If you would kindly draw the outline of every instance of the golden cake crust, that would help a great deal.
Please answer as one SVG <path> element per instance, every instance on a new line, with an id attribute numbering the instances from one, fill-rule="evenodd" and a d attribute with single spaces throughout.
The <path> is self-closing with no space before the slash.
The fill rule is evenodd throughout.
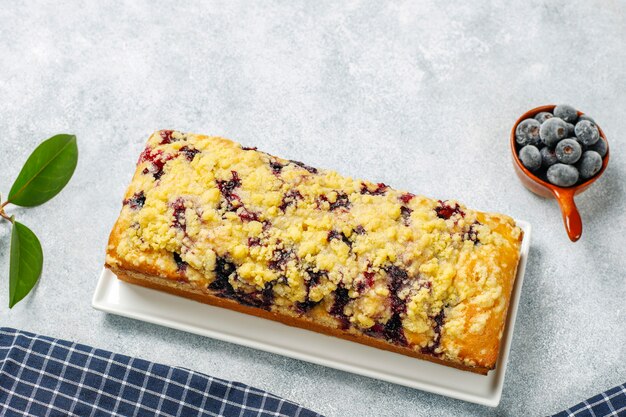
<path id="1" fill-rule="evenodd" d="M 518 262 L 522 232 L 508 216 L 473 211 L 453 201 L 439 201 L 395 190 L 387 186 L 353 179 L 246 148 L 226 139 L 160 130 L 150 137 L 125 196 L 123 208 L 110 236 L 106 264 L 120 279 L 223 307 L 423 359 L 483 374 L 495 367 Z"/>
<path id="2" fill-rule="evenodd" d="M 356 334 L 322 325 L 305 317 L 297 317 L 286 314 L 282 314 L 244 305 L 232 300 L 216 296 L 205 290 L 192 287 L 185 283 L 166 279 L 159 276 L 146 274 L 112 267 L 111 271 L 120 279 L 126 282 L 184 297 L 207 304 L 279 322 L 291 326 L 313 331 L 369 346 L 417 358 L 471 372 L 486 375 L 490 369 L 479 366 L 470 367 L 456 363 L 443 360 L 428 354 L 423 354 L 414 350 L 397 346 L 380 339 Z"/>

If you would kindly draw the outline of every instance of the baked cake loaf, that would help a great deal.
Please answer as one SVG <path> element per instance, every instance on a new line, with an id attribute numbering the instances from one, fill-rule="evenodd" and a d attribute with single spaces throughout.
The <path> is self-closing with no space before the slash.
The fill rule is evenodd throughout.
<path id="1" fill-rule="evenodd" d="M 141 155 L 108 244 L 106 266 L 122 280 L 188 297 L 196 300 L 482 374 L 495 367 L 520 253 L 522 232 L 508 216 L 474 211 L 454 201 L 434 200 L 367 181 L 357 180 L 295 161 L 281 159 L 222 138 L 164 130 L 153 133 Z"/>

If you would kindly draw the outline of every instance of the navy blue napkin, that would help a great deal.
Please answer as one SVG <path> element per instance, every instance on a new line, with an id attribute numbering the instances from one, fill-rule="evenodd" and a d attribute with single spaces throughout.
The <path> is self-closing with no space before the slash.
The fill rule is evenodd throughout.
<path id="1" fill-rule="evenodd" d="M 258 389 L 240 383 L 223 380 L 182 368 L 163 365 L 78 344 L 8 328 L 0 328 L 0 416 L 156 416 L 290 416 L 309 417 L 320 415 L 299 405 Z"/>
<path id="2" fill-rule="evenodd" d="M 626 416 L 626 384 L 622 384 L 588 399 L 570 408 L 552 416 L 553 417 L 622 417 Z"/>

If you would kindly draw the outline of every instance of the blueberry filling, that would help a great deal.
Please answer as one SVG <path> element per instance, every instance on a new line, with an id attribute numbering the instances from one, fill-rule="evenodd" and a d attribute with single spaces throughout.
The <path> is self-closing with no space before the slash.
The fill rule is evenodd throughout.
<path id="1" fill-rule="evenodd" d="M 230 298 L 234 297 L 235 292 L 229 280 L 232 275 L 236 273 L 236 269 L 235 264 L 226 260 L 227 259 L 217 256 L 215 268 L 215 280 L 207 287 L 212 290 L 219 292 L 221 296 L 224 296 Z"/>
<path id="2" fill-rule="evenodd" d="M 298 302 L 296 303 L 296 307 L 300 312 L 305 313 L 307 312 L 313 308 L 320 303 L 319 301 L 315 301 L 309 300 L 307 295 L 307 297 L 306 301 L 302 302 Z"/>
<path id="3" fill-rule="evenodd" d="M 253 307 L 262 308 L 269 311 L 274 298 L 273 287 L 273 283 L 271 282 L 265 285 L 264 289 L 260 291 L 256 291 L 249 293 L 236 293 L 234 298 L 241 303 Z"/>
<path id="4" fill-rule="evenodd" d="M 177 270 L 180 272 L 184 272 L 187 268 L 188 264 L 184 261 L 182 259 L 180 254 L 176 252 L 173 252 L 173 258 L 177 266 Z"/>
<path id="5" fill-rule="evenodd" d="M 281 204 L 279 205 L 279 209 L 284 212 L 287 208 L 288 207 L 292 205 L 296 205 L 297 207 L 297 200 L 301 200 L 304 198 L 298 190 L 290 190 L 283 196 Z"/>
<path id="6" fill-rule="evenodd" d="M 160 179 L 163 174 L 164 166 L 173 157 L 170 155 L 164 155 L 162 150 L 158 150 L 153 152 L 148 146 L 140 156 L 138 163 L 141 163 L 147 161 L 151 163 L 151 168 L 146 168 L 141 172 L 144 174 L 152 173 L 153 177 L 157 180 Z"/>
<path id="7" fill-rule="evenodd" d="M 419 283 L 419 288 L 425 288 L 432 291 L 432 282 L 430 281 L 424 280 L 420 280 Z"/>
<path id="8" fill-rule="evenodd" d="M 415 197 L 415 195 L 411 193 L 403 193 L 399 198 L 402 202 L 406 204 L 410 201 Z"/>
<path id="9" fill-rule="evenodd" d="M 367 288 L 371 288 L 374 284 L 375 278 L 374 280 L 375 274 L 375 273 L 371 271 L 364 271 L 363 273 L 364 279 L 357 282 L 356 288 L 359 293 L 361 293 Z"/>
<path id="10" fill-rule="evenodd" d="M 394 313 L 390 320 L 384 325 L 383 335 L 387 340 L 391 340 L 397 344 L 405 346 L 408 344 L 403 330 L 402 321 L 399 313 Z"/>
<path id="11" fill-rule="evenodd" d="M 398 297 L 398 293 L 409 280 L 408 273 L 403 269 L 394 265 L 384 268 L 389 278 L 388 286 L 390 291 L 391 305 L 392 312 L 397 313 L 402 313 L 406 311 L 406 303 Z"/>
<path id="12" fill-rule="evenodd" d="M 242 146 L 241 149 L 245 151 L 251 151 L 249 150 L 255 151 L 259 148 L 255 147 L 250 147 Z"/>
<path id="13" fill-rule="evenodd" d="M 245 222 L 252 221 L 260 221 L 259 214 L 244 207 L 240 197 L 234 193 L 235 189 L 241 186 L 241 180 L 238 175 L 237 171 L 231 171 L 232 177 L 230 180 L 216 180 L 217 186 L 226 204 L 225 211 L 236 212 L 240 219 Z M 237 201 L 237 205 L 233 203 Z"/>
<path id="14" fill-rule="evenodd" d="M 315 168 L 305 164 L 299 161 L 294 160 L 290 160 L 291 163 L 296 165 L 308 171 L 309 173 L 316 174 L 318 173 L 318 170 Z"/>
<path id="15" fill-rule="evenodd" d="M 385 195 L 389 187 L 386 184 L 382 183 L 378 183 L 375 189 L 371 190 L 365 183 L 361 183 L 361 194 L 378 195 Z"/>
<path id="16" fill-rule="evenodd" d="M 130 198 L 123 201 L 123 205 L 128 205 L 131 209 L 136 210 L 140 209 L 144 206 L 146 198 L 144 193 L 143 190 L 137 193 L 136 193 Z"/>
<path id="17" fill-rule="evenodd" d="M 183 154 L 189 162 L 193 161 L 194 158 L 200 151 L 194 148 L 191 148 L 187 146 L 184 146 L 180 148 L 179 152 Z"/>
<path id="18" fill-rule="evenodd" d="M 266 308 L 270 307 L 273 301 L 274 297 L 273 286 L 273 282 L 268 282 L 265 286 L 261 293 L 262 301 L 262 306 Z"/>
<path id="19" fill-rule="evenodd" d="M 444 321 L 445 315 L 444 307 L 440 311 L 433 319 L 435 323 L 433 330 L 435 334 L 432 343 L 422 349 L 422 353 L 434 355 L 439 347 L 441 342 L 441 332 Z"/>
<path id="20" fill-rule="evenodd" d="M 246 222 L 251 221 L 258 221 L 259 217 L 258 213 L 253 212 L 244 207 L 242 207 L 242 208 L 238 210 L 238 215 L 242 221 Z"/>
<path id="21" fill-rule="evenodd" d="M 474 222 L 474 223 L 470 225 L 469 229 L 466 235 L 466 240 L 468 240 L 473 241 L 475 245 L 479 243 L 477 227 L 481 225 L 481 223 L 477 221 Z"/>
<path id="22" fill-rule="evenodd" d="M 249 247 L 260 246 L 261 243 L 260 238 L 256 237 L 249 237 L 247 243 Z"/>
<path id="23" fill-rule="evenodd" d="M 324 270 L 315 271 L 311 269 L 307 269 L 306 272 L 308 279 L 305 279 L 306 293 L 306 297 L 304 302 L 300 302 L 296 303 L 296 308 L 300 311 L 304 313 L 308 311 L 320 303 L 322 301 L 313 301 L 309 299 L 310 288 L 319 284 L 322 278 L 327 278 L 328 272 Z"/>
<path id="24" fill-rule="evenodd" d="M 334 316 L 340 320 L 341 324 L 341 328 L 345 330 L 350 326 L 350 322 L 348 318 L 344 313 L 344 309 L 349 302 L 350 301 L 349 292 L 347 289 L 340 284 L 338 288 L 334 291 L 334 302 L 330 310 L 330 314 Z"/>
<path id="25" fill-rule="evenodd" d="M 186 224 L 185 213 L 186 209 L 183 198 L 178 198 L 170 205 L 173 209 L 173 217 L 174 217 L 172 225 L 173 227 L 181 229 L 181 230 L 186 231 Z"/>
<path id="26" fill-rule="evenodd" d="M 394 265 L 384 268 L 387 274 L 389 279 L 388 287 L 390 292 L 391 309 L 392 315 L 390 319 L 383 325 L 379 323 L 368 329 L 365 333 L 375 337 L 381 338 L 381 337 L 403 346 L 408 344 L 403 330 L 402 323 L 401 314 L 406 311 L 406 305 L 404 301 L 399 298 L 398 293 L 408 280 L 408 273 L 403 269 Z"/>
<path id="27" fill-rule="evenodd" d="M 357 225 L 353 230 L 354 233 L 358 235 L 362 235 L 366 233 L 366 232 L 365 228 L 361 225 Z"/>
<path id="28" fill-rule="evenodd" d="M 233 275 L 236 276 L 236 267 L 234 263 L 227 261 L 225 258 L 220 257 L 216 258 L 215 279 L 207 288 L 217 292 L 220 297 L 232 299 L 236 300 L 242 304 L 254 307 L 269 309 L 273 300 L 273 283 L 267 283 L 263 290 L 249 293 L 243 293 L 235 291 L 230 282 L 230 279 Z"/>
<path id="29" fill-rule="evenodd" d="M 272 259 L 268 262 L 268 267 L 273 270 L 283 270 L 287 267 L 285 266 L 294 255 L 293 251 L 279 248 L 278 248 L 273 251 Z"/>
<path id="30" fill-rule="evenodd" d="M 237 208 L 233 205 L 233 201 L 237 201 L 240 202 L 240 198 L 234 192 L 235 188 L 241 186 L 241 181 L 239 177 L 237 171 L 231 171 L 232 177 L 230 180 L 217 180 L 217 185 L 219 190 L 226 202 L 228 211 L 232 211 Z"/>
<path id="31" fill-rule="evenodd" d="M 161 130 L 160 133 L 162 140 L 160 143 L 161 145 L 170 143 L 174 140 L 172 137 L 173 130 Z"/>
<path id="32" fill-rule="evenodd" d="M 329 273 L 325 270 L 320 270 L 316 271 L 312 269 L 307 269 L 306 272 L 309 278 L 307 281 L 307 296 L 310 289 L 310 287 L 318 285 L 321 281 L 322 278 L 327 278 Z"/>
<path id="33" fill-rule="evenodd" d="M 383 338 L 384 326 L 384 325 L 380 323 L 376 323 L 371 327 L 367 329 L 364 330 L 364 333 L 370 336 L 378 338 Z"/>
<path id="34" fill-rule="evenodd" d="M 339 232 L 335 230 L 331 230 L 328 234 L 327 239 L 328 243 L 334 239 L 339 239 L 342 241 L 351 248 L 352 246 L 352 242 L 343 232 Z"/>
<path id="35" fill-rule="evenodd" d="M 403 223 L 405 226 L 409 226 L 410 222 L 410 217 L 413 210 L 405 206 L 401 206 L 400 208 L 400 212 Z"/>
<path id="36" fill-rule="evenodd" d="M 370 271 L 365 271 L 364 273 L 365 281 L 368 287 L 372 287 L 374 284 L 375 273 Z"/>
<path id="37" fill-rule="evenodd" d="M 276 159 L 272 158 L 271 158 L 269 162 L 270 167 L 273 173 L 276 175 L 280 174 L 284 166 L 284 165 L 277 161 Z"/>
<path id="38" fill-rule="evenodd" d="M 344 208 L 349 209 L 351 204 L 349 198 L 347 194 L 343 192 L 337 192 L 337 196 L 335 201 L 329 204 L 329 208 L 331 211 L 340 208 Z M 318 209 L 321 201 L 328 202 L 328 198 L 325 194 L 321 194 L 318 201 Z"/>
<path id="39" fill-rule="evenodd" d="M 384 324 L 378 323 L 363 332 L 366 334 L 373 337 L 389 340 L 399 345 L 404 346 L 409 345 L 403 331 L 401 318 L 398 313 L 394 313 L 390 319 Z"/>
<path id="40" fill-rule="evenodd" d="M 448 219 L 454 215 L 459 213 L 463 218 L 466 214 L 461 210 L 459 205 L 455 202 L 453 206 L 447 201 L 439 200 L 439 205 L 435 209 L 438 217 L 444 219 Z"/>
<path id="41" fill-rule="evenodd" d="M 229 196 L 233 194 L 234 189 L 241 185 L 241 181 L 238 175 L 237 171 L 231 171 L 232 178 L 229 180 L 217 180 L 217 184 L 218 188 L 224 197 L 228 199 Z"/>

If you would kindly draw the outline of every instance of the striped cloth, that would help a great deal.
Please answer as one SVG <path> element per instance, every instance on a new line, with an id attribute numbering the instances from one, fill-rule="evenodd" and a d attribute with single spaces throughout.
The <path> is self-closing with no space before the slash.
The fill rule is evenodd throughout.
<path id="1" fill-rule="evenodd" d="M 258 389 L 240 383 L 223 380 L 182 368 L 163 365 L 70 342 L 8 328 L 0 328 L 0 417 L 23 416 L 78 416 L 82 417 L 119 416 L 240 416 L 245 417 L 288 416 L 311 417 L 320 415 L 299 405 Z M 553 416 L 558 417 L 626 417 L 626 383 L 597 395 Z"/>
<path id="2" fill-rule="evenodd" d="M 78 344 L 8 328 L 0 328 L 0 416 L 78 416 L 82 417 L 119 416 L 246 416 L 288 416 L 311 417 L 320 415 L 294 403 L 258 389 L 240 383 L 223 380 L 182 368 L 163 365 Z"/>
<path id="3" fill-rule="evenodd" d="M 626 417 L 626 383 L 622 385 L 615 387 L 588 399 L 570 408 L 552 416 L 553 417 Z"/>

